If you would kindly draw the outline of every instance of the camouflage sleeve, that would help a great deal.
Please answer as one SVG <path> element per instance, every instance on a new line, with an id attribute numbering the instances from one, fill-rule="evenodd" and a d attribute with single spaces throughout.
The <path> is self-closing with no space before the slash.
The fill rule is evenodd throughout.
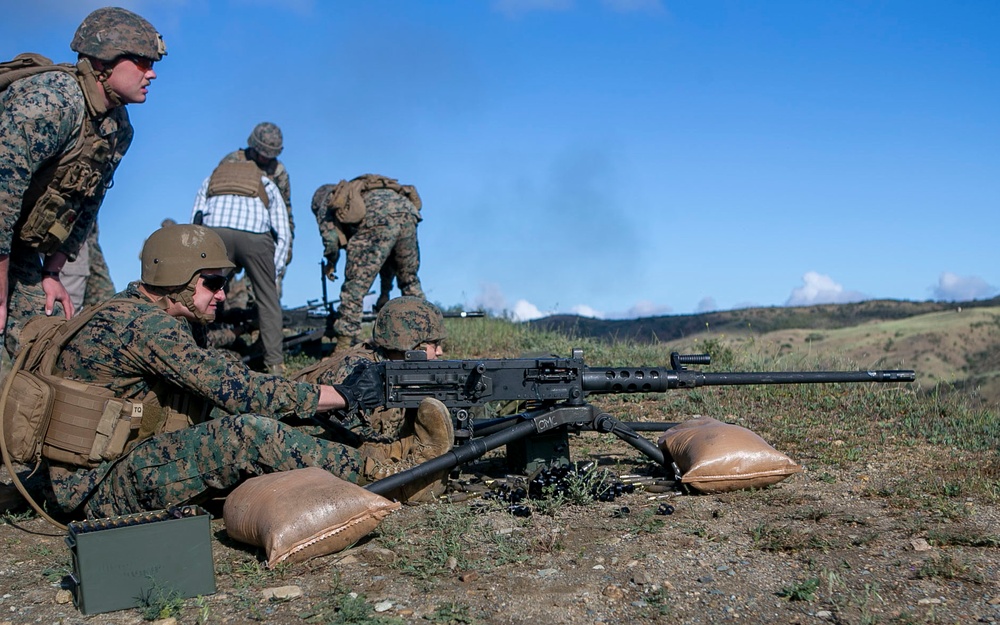
<path id="1" fill-rule="evenodd" d="M 311 208 L 317 221 L 319 230 L 324 246 L 324 256 L 329 255 L 339 250 L 340 246 L 340 234 L 333 217 L 332 211 L 326 204 L 326 200 L 336 185 L 328 184 L 318 188 L 312 199 Z"/>
<path id="2" fill-rule="evenodd" d="M 141 317 L 131 324 L 145 340 L 128 342 L 141 353 L 150 373 L 161 375 L 173 384 L 210 399 L 229 414 L 262 414 L 279 418 L 292 415 L 309 416 L 315 412 L 319 398 L 319 389 L 312 385 L 290 382 L 278 376 L 259 374 L 250 370 L 244 363 L 227 358 L 217 351 L 199 347 L 184 327 L 183 322 L 158 311 Z"/>
<path id="3" fill-rule="evenodd" d="M 289 223 L 294 239 L 294 228 L 291 199 L 290 180 L 287 170 L 282 163 L 279 162 L 272 180 L 278 188 L 284 200 L 289 216 Z"/>
<path id="4" fill-rule="evenodd" d="M 244 156 L 242 150 L 235 150 L 222 158 L 219 163 L 220 165 L 227 162 L 242 162 L 247 160 Z"/>
<path id="5" fill-rule="evenodd" d="M 62 71 L 50 71 L 17 81 L 4 91 L 0 100 L 0 255 L 9 253 L 16 224 L 20 216 L 23 197 L 34 174 L 50 159 L 70 148 L 75 141 L 85 117 L 85 105 L 82 92 L 72 76 Z"/>
<path id="6" fill-rule="evenodd" d="M 109 117 L 114 120 L 117 127 L 112 142 L 114 149 L 111 159 L 104 172 L 104 183 L 95 195 L 82 203 L 80 212 L 70 235 L 60 248 L 70 258 L 74 258 L 89 233 L 104 199 L 106 191 L 111 185 L 115 171 L 131 144 L 134 134 L 127 111 L 125 107 L 117 107 Z"/>
<path id="7" fill-rule="evenodd" d="M 349 354 L 348 356 L 342 359 L 338 363 L 323 371 L 318 373 L 315 383 L 317 384 L 332 385 L 341 383 L 357 368 L 363 365 L 367 366 L 375 361 L 362 355 Z"/>
<path id="8" fill-rule="evenodd" d="M 319 398 L 319 389 L 314 385 L 287 381 L 280 377 L 254 373 L 242 362 L 227 358 L 219 351 L 198 347 L 185 321 L 177 319 L 158 309 L 140 309 L 137 315 L 135 305 L 126 304 L 111 311 L 112 322 L 105 322 L 105 336 L 94 336 L 100 329 L 92 325 L 88 335 L 105 346 L 105 357 L 112 361 L 105 363 L 119 380 L 140 378 L 162 380 L 209 400 L 229 414 L 261 414 L 278 418 L 292 415 L 309 416 L 315 412 Z M 94 360 L 82 356 L 66 359 L 68 346 L 61 357 L 69 377 L 80 379 L 74 368 L 90 366 L 93 370 Z M 113 322 L 114 315 L 132 319 L 121 326 Z M 86 350 L 86 344 L 73 340 L 73 345 Z M 91 324 L 100 322 L 96 317 Z M 83 380 L 91 376 L 84 374 Z"/>

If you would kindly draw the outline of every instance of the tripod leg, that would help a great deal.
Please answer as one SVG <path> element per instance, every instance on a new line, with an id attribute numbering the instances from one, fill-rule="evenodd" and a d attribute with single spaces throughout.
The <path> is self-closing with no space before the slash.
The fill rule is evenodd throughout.
<path id="1" fill-rule="evenodd" d="M 596 431 L 612 433 L 620 439 L 662 466 L 666 466 L 663 452 L 654 444 L 607 413 L 602 413 L 595 418 L 594 427 Z"/>

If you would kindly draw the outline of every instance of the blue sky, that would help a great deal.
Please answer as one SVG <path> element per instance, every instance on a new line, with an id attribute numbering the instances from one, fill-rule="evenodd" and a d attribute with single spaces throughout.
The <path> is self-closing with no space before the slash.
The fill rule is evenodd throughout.
<path id="1" fill-rule="evenodd" d="M 273 121 L 285 131 L 284 161 L 291 175 L 296 237 L 282 302 L 288 308 L 322 297 L 319 267 L 323 247 L 308 203 L 316 187 L 371 172 L 416 185 L 423 199 L 421 278 L 429 299 L 443 305 L 506 311 L 522 319 L 560 311 L 615 318 L 880 298 L 964 300 L 1000 294 L 1000 265 L 996 244 L 1000 209 L 1000 4 L 991 0 L 932 2 L 918 0 L 852 1 L 479 0 L 324 2 L 318 0 L 122 1 L 157 26 L 169 46 L 145 105 L 129 107 L 137 135 L 100 212 L 101 240 L 117 287 L 137 277 L 142 240 L 166 217 L 187 221 L 197 187 L 224 154 L 242 146 L 257 121 Z M 70 62 L 69 40 L 84 15 L 104 3 L 82 0 L 5 2 L 0 27 L 0 57 L 30 50 Z"/>

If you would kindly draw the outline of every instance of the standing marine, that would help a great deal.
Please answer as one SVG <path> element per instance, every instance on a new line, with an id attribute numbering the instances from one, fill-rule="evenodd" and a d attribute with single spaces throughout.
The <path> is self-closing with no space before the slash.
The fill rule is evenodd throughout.
<path id="1" fill-rule="evenodd" d="M 400 184 L 397 180 L 374 174 L 366 174 L 350 180 L 321 186 L 313 196 L 312 209 L 317 221 L 323 241 L 328 277 L 333 278 L 332 268 L 336 267 L 341 248 L 347 250 L 338 316 L 332 328 L 337 337 L 336 350 L 344 350 L 357 343 L 360 336 L 364 297 L 372 286 L 376 275 L 387 266 L 393 268 L 402 295 L 424 298 L 424 294 L 418 276 L 420 259 L 416 225 L 421 221 L 421 200 L 414 186 Z"/>
<path id="2" fill-rule="evenodd" d="M 282 271 L 277 280 L 277 289 L 280 296 L 283 277 L 292 258 L 292 245 L 294 238 L 294 225 L 289 175 L 282 161 L 277 158 L 283 150 L 283 137 L 281 129 L 275 124 L 270 122 L 261 122 L 254 127 L 247 140 L 247 147 L 236 150 L 223 157 L 219 164 L 230 162 L 253 162 L 263 174 L 276 185 L 283 199 L 288 214 L 289 238 L 287 256 L 282 266 Z"/>
<path id="3" fill-rule="evenodd" d="M 57 313 L 60 306 L 68 318 L 75 312 L 68 293 L 60 281 L 60 273 L 66 261 L 75 257 L 89 232 L 117 167 L 133 140 L 133 131 L 125 105 L 145 102 L 151 81 L 158 77 L 152 66 L 167 53 L 162 37 L 146 19 L 123 8 L 108 7 L 95 10 L 81 22 L 69 47 L 79 55 L 76 64 L 56 64 L 37 54 L 22 54 L 0 68 L 0 294 L 0 329 L 5 329 L 5 348 L 10 355 L 17 351 L 20 328 L 31 315 Z"/>

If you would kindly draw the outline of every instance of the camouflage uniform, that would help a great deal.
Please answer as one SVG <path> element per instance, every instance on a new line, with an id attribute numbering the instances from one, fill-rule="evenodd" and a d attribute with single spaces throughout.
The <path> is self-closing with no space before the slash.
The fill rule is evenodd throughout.
<path id="1" fill-rule="evenodd" d="M 6 331 L 6 348 L 11 355 L 17 350 L 20 328 L 27 318 L 44 310 L 45 296 L 41 286 L 42 268 L 37 251 L 19 241 L 17 235 L 24 197 L 35 176 L 50 162 L 74 148 L 83 124 L 91 123 L 82 89 L 71 74 L 61 71 L 47 71 L 15 82 L 3 92 L 0 102 L 0 254 L 10 254 L 8 281 L 8 319 Z M 109 109 L 101 124 L 101 131 L 112 145 L 112 154 L 104 172 L 104 184 L 82 204 L 72 232 L 61 248 L 71 259 L 75 257 L 90 229 L 118 164 L 132 143 L 133 131 L 125 106 Z M 61 314 L 61 306 L 57 305 L 56 314 Z"/>
<path id="2" fill-rule="evenodd" d="M 90 271 L 88 275 L 83 305 L 88 306 L 102 302 L 113 297 L 117 293 L 99 242 L 97 228 L 95 224 L 92 240 L 88 241 Z"/>
<path id="3" fill-rule="evenodd" d="M 358 450 L 301 434 L 275 420 L 289 415 L 311 416 L 318 406 L 319 390 L 316 386 L 252 372 L 240 363 L 196 344 L 189 322 L 169 315 L 140 292 L 134 282 L 119 296 L 129 301 L 116 302 L 99 312 L 63 349 L 57 361 L 57 371 L 67 378 L 104 386 L 123 399 L 146 397 L 158 383 L 165 383 L 170 390 L 196 397 L 210 404 L 212 419 L 190 427 L 145 439 L 119 459 L 89 469 L 50 463 L 49 476 L 56 505 L 66 513 L 82 509 L 91 518 L 162 508 L 168 505 L 199 500 L 213 490 L 221 492 L 238 484 L 245 476 L 317 465 L 347 480 L 358 481 L 362 458 Z"/>
<path id="4" fill-rule="evenodd" d="M 300 382 L 329 385 L 342 383 L 350 374 L 360 367 L 386 360 L 383 350 L 366 342 L 355 346 L 346 351 L 339 351 L 327 358 L 294 374 L 290 379 Z M 359 411 L 349 419 L 340 421 L 342 425 L 350 429 L 364 439 L 379 442 L 388 442 L 399 437 L 400 429 L 404 420 L 404 410 L 397 408 L 381 408 L 371 411 Z"/>
<path id="5" fill-rule="evenodd" d="M 417 274 L 420 261 L 416 228 L 421 216 L 414 204 L 400 194 L 388 189 L 374 189 L 364 194 L 366 212 L 363 220 L 356 227 L 345 226 L 347 239 L 345 269 L 337 320 L 333 324 L 337 336 L 357 338 L 361 331 L 361 318 L 363 310 L 363 299 L 373 284 L 375 278 L 392 255 L 399 289 L 403 295 L 425 297 Z M 318 214 L 317 218 L 323 234 L 323 215 Z"/>
<path id="6" fill-rule="evenodd" d="M 332 385 L 342 383 L 349 375 L 374 363 L 396 358 L 402 358 L 405 351 L 424 348 L 429 344 L 437 345 L 447 337 L 443 316 L 438 308 L 421 297 L 403 296 L 392 300 L 379 312 L 372 326 L 372 335 L 369 341 L 346 350 L 340 351 L 296 373 L 292 379 L 303 382 Z M 361 411 L 349 421 L 342 421 L 342 425 L 349 428 L 364 439 L 381 442 L 386 442 L 397 439 L 406 416 L 404 410 L 383 407 L 368 411 Z M 435 355 L 441 355 L 441 350 L 434 350 Z"/>
<path id="7" fill-rule="evenodd" d="M 97 224 L 95 223 L 76 259 L 65 264 L 61 272 L 60 280 L 69 293 L 75 309 L 80 310 L 85 306 L 102 302 L 114 296 L 116 292 L 100 245 Z"/>

